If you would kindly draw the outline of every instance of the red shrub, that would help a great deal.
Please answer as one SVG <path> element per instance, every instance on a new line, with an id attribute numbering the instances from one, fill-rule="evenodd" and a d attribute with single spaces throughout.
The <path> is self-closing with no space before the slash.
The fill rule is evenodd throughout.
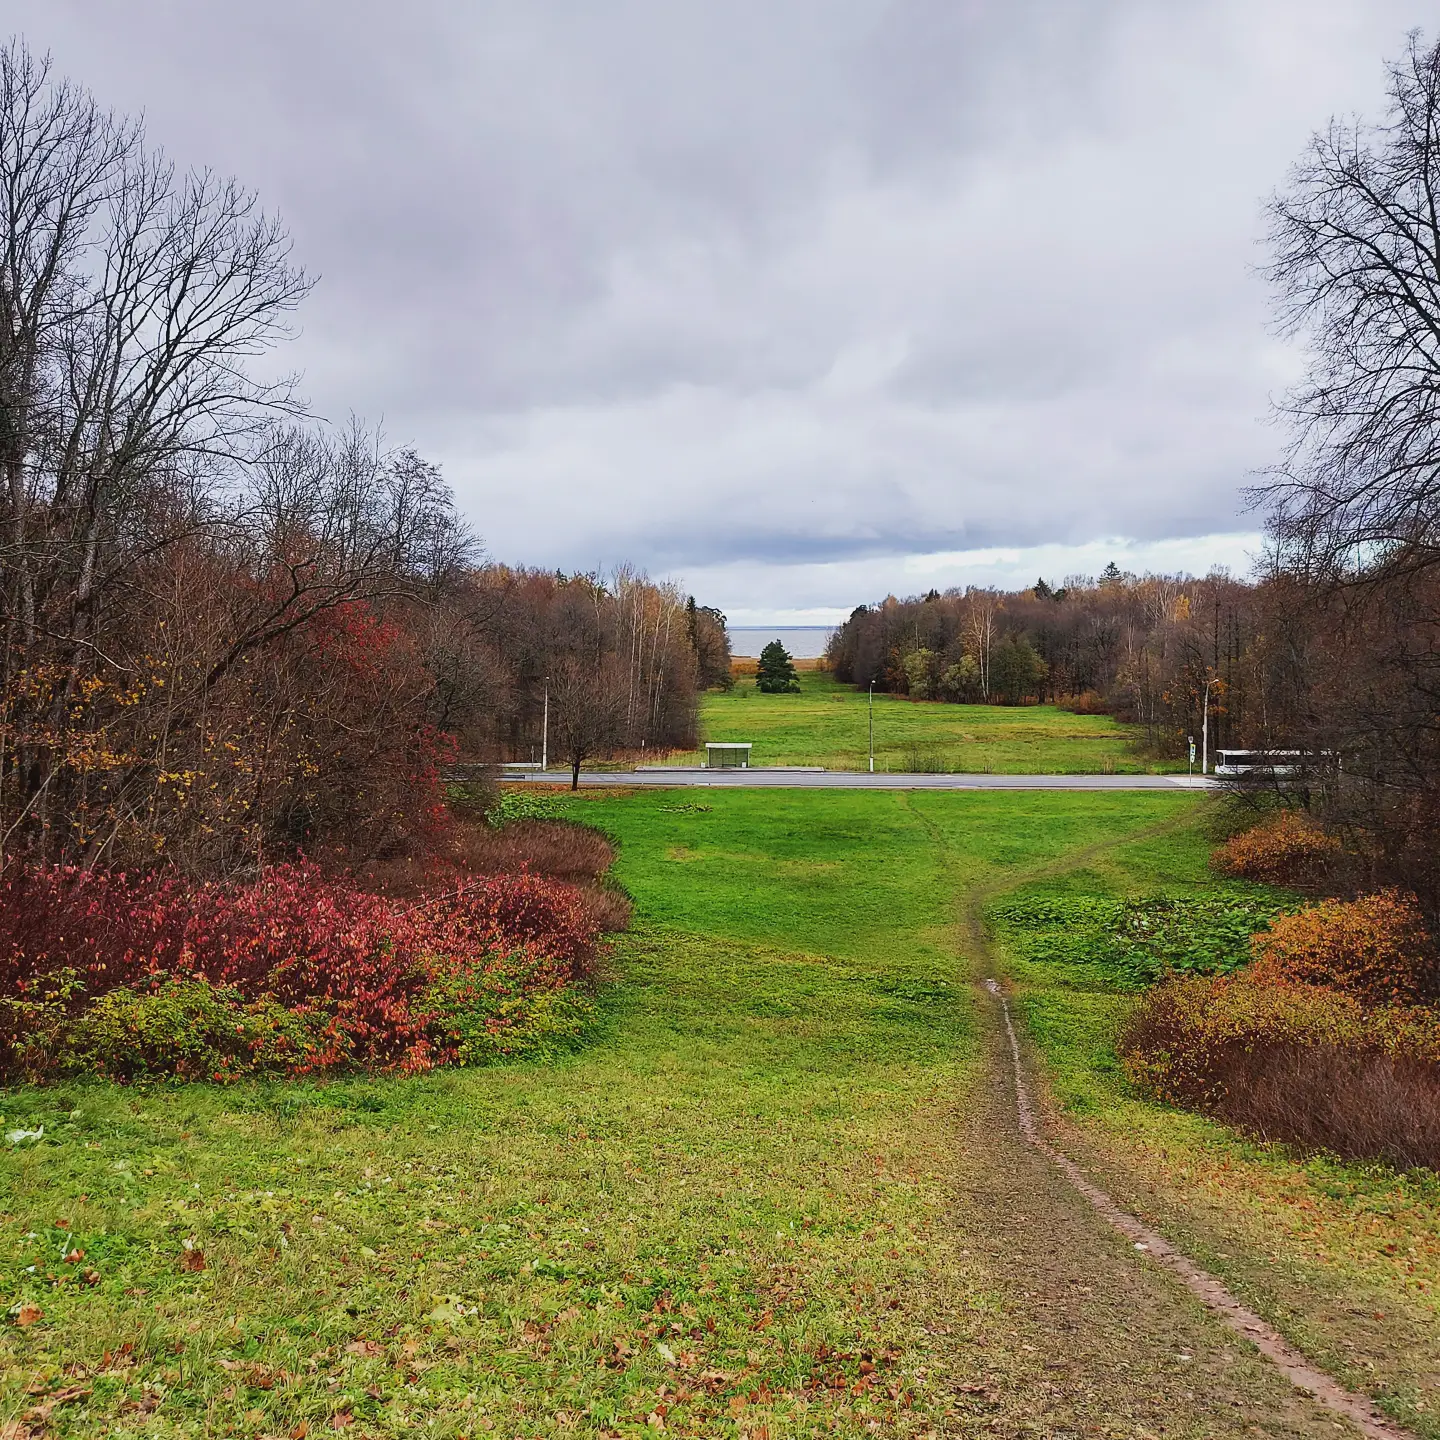
<path id="1" fill-rule="evenodd" d="M 586 972 L 593 963 L 600 927 L 594 910 L 574 887 L 524 874 L 491 876 L 416 903 L 399 902 L 327 878 L 312 864 L 274 866 L 248 885 L 192 884 L 181 879 L 40 867 L 14 870 L 0 885 L 0 999 L 28 1002 L 63 972 L 79 985 L 62 984 L 72 1012 L 122 986 L 144 993 L 177 981 L 200 980 L 233 990 L 249 1002 L 270 999 L 299 1015 L 324 1017 L 325 1023 L 312 1063 L 315 1069 L 351 1060 L 370 1065 L 423 1068 L 447 1057 L 434 1047 L 438 1019 L 430 993 L 439 977 L 499 975 L 527 990 L 553 989 Z"/>
<path id="2" fill-rule="evenodd" d="M 1251 881 L 1306 890 L 1323 888 L 1333 875 L 1341 854 L 1341 845 L 1306 816 L 1285 809 L 1266 821 L 1232 838 L 1212 853 L 1211 865 L 1222 874 Z"/>
<path id="3" fill-rule="evenodd" d="M 1432 948 L 1415 898 L 1390 890 L 1349 902 L 1327 901 L 1273 921 L 1269 930 L 1252 936 L 1252 979 L 1259 983 L 1287 982 L 1328 987 L 1373 1005 L 1415 1005 L 1432 996 L 1436 991 Z"/>

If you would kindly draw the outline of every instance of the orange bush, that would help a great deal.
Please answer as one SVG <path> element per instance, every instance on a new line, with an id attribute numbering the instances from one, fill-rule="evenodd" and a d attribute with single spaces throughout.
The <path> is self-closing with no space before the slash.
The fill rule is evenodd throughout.
<path id="1" fill-rule="evenodd" d="M 1137 1007 L 1119 1042 L 1123 1066 L 1132 1083 L 1163 1101 L 1209 1112 L 1262 1137 L 1329 1149 L 1343 1155 L 1383 1158 L 1400 1165 L 1440 1165 L 1440 1013 L 1413 1006 L 1368 1007 L 1353 996 L 1314 985 L 1256 983 L 1253 971 L 1236 976 L 1178 979 L 1155 987 Z"/>
<path id="2" fill-rule="evenodd" d="M 1322 888 L 1332 875 L 1341 853 L 1340 843 L 1322 830 L 1309 818 L 1293 811 L 1283 810 L 1270 819 L 1232 838 L 1212 852 L 1211 866 L 1224 875 L 1273 885 L 1304 889 Z"/>
<path id="3" fill-rule="evenodd" d="M 1294 914 L 1281 916 L 1267 930 L 1252 937 L 1252 980 L 1258 983 L 1292 983 L 1328 987 L 1371 1005 L 1415 1005 L 1437 993 L 1433 949 L 1415 898 L 1392 889 L 1348 902 L 1328 900 Z"/>
<path id="4" fill-rule="evenodd" d="M 1055 702 L 1057 708 L 1081 715 L 1104 715 L 1110 713 L 1110 707 L 1102 696 L 1093 690 L 1088 690 L 1078 693 L 1057 696 Z"/>

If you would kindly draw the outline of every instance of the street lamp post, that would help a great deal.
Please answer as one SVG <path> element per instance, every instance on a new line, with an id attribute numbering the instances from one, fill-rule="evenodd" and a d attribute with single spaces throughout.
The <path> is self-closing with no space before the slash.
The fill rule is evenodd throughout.
<path id="1" fill-rule="evenodd" d="M 869 772 L 874 773 L 874 718 L 873 703 L 874 679 L 869 682 Z"/>
<path id="2" fill-rule="evenodd" d="M 544 685 L 544 699 L 542 729 L 542 774 L 548 772 L 548 677 L 546 675 Z"/>
<path id="3" fill-rule="evenodd" d="M 1219 682 L 1219 677 L 1212 677 L 1205 682 L 1202 722 L 1202 776 L 1208 774 L 1208 714 L 1210 687 Z"/>

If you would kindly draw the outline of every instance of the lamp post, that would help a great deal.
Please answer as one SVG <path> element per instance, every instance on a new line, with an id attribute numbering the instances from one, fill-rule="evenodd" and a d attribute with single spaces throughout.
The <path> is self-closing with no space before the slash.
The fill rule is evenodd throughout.
<path id="1" fill-rule="evenodd" d="M 544 698 L 542 728 L 542 775 L 548 771 L 548 674 L 544 682 Z"/>
<path id="2" fill-rule="evenodd" d="M 874 681 L 873 677 L 869 684 L 869 772 L 874 773 L 874 723 L 873 700 Z"/>
<path id="3" fill-rule="evenodd" d="M 1208 774 L 1208 713 L 1209 697 L 1211 686 L 1219 682 L 1219 677 L 1212 677 L 1205 682 L 1202 722 L 1202 776 Z"/>

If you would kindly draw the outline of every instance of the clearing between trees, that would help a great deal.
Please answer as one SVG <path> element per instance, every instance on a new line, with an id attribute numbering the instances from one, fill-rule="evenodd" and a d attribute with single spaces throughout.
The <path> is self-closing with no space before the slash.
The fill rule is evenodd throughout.
<path id="1" fill-rule="evenodd" d="M 1103 715 L 1080 715 L 1049 705 L 1010 706 L 924 702 L 877 692 L 874 697 L 876 771 L 1001 773 L 1005 774 L 1160 773 L 1185 770 L 1185 764 L 1144 758 L 1135 747 L 1144 730 Z M 743 676 L 730 691 L 710 691 L 701 698 L 700 721 L 704 739 L 753 741 L 753 765 L 817 765 L 834 770 L 866 770 L 868 755 L 868 694 L 838 683 L 827 671 L 800 670 L 798 694 L 767 694 L 757 691 L 752 680 Z M 704 756 L 699 751 L 673 758 L 673 763 L 698 763 Z"/>

